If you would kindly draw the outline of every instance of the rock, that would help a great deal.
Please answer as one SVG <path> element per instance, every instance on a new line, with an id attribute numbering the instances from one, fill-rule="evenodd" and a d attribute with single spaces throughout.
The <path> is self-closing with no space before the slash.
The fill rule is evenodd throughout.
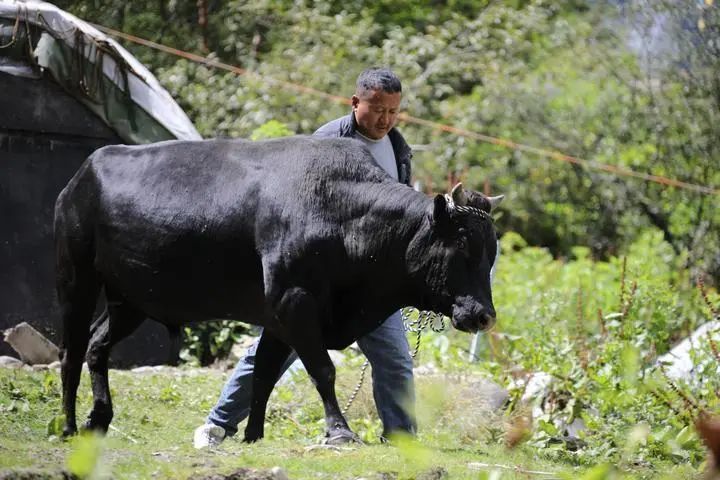
<path id="1" fill-rule="evenodd" d="M 374 479 L 372 480 L 397 480 L 399 475 L 398 476 L 398 472 L 391 471 L 393 472 L 378 472 L 376 476 L 372 478 Z M 356 479 L 359 480 L 361 479 Z M 367 480 L 369 479 L 364 479 Z"/>
<path id="2" fill-rule="evenodd" d="M 40 364 L 49 364 L 55 361 L 59 360 L 59 351 L 58 347 L 31 326 L 24 322 L 4 331 L 5 340 L 20 356 L 21 360 L 26 363 L 31 365 Z"/>
<path id="3" fill-rule="evenodd" d="M 426 471 L 419 473 L 416 478 L 416 480 L 441 480 L 447 478 L 448 474 L 447 470 L 443 467 L 434 467 Z"/>
<path id="4" fill-rule="evenodd" d="M 20 368 L 24 365 L 22 361 L 10 356 L 0 356 L 0 367 L 5 368 Z"/>
<path id="5" fill-rule="evenodd" d="M 167 369 L 167 367 L 162 365 L 158 365 L 154 366 L 143 366 L 132 369 L 131 371 L 135 373 L 150 373 L 161 372 Z"/>
<path id="6" fill-rule="evenodd" d="M 241 468 L 227 475 L 221 474 L 197 475 L 190 476 L 188 480 L 288 480 L 288 478 L 284 471 L 279 467 L 275 467 L 271 470 L 260 470 L 248 468 Z"/>
<path id="7" fill-rule="evenodd" d="M 0 471 L 0 480 L 66 480 L 74 477 L 69 472 L 59 471 L 50 471 L 31 469 L 18 469 L 14 470 L 8 470 Z"/>
<path id="8" fill-rule="evenodd" d="M 272 468 L 270 472 L 273 476 L 274 480 L 289 480 L 289 478 L 286 473 L 281 467 L 277 466 L 276 466 Z"/>
<path id="9" fill-rule="evenodd" d="M 674 380 L 680 379 L 691 380 L 695 366 L 691 357 L 691 351 L 702 343 L 707 343 L 707 337 L 709 333 L 717 342 L 719 335 L 717 333 L 720 328 L 720 321 L 716 320 L 705 323 L 694 331 L 690 336 L 679 343 L 667 353 L 658 358 L 657 364 L 661 365 L 665 365 L 665 371 L 668 377 Z"/>
<path id="10" fill-rule="evenodd" d="M 487 379 L 480 378 L 469 383 L 467 388 L 468 394 L 472 395 L 477 399 L 479 403 L 486 405 L 488 409 L 495 411 L 504 407 L 509 397 L 509 391 L 492 381 Z"/>

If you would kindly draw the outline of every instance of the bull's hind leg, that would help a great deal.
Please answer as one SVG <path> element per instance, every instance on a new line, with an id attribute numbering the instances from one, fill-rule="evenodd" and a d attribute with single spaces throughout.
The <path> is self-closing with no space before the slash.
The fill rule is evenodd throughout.
<path id="1" fill-rule="evenodd" d="M 63 436 L 69 436 L 77 432 L 76 415 L 76 401 L 82 366 L 85 356 L 90 335 L 90 325 L 96 304 L 99 288 L 94 269 L 87 265 L 76 265 L 59 249 L 57 284 L 58 298 L 62 317 L 63 331 L 62 342 L 60 351 L 63 398 L 63 409 L 65 416 L 65 426 L 63 430 Z"/>
<path id="2" fill-rule="evenodd" d="M 106 432 L 112 419 L 113 414 L 108 375 L 108 360 L 112 346 L 133 332 L 144 320 L 144 316 L 142 312 L 124 303 L 113 302 L 108 295 L 108 305 L 105 314 L 98 319 L 92 326 L 92 335 L 87 353 L 87 362 L 90 373 L 94 400 L 93 407 L 83 427 L 87 429 Z"/>

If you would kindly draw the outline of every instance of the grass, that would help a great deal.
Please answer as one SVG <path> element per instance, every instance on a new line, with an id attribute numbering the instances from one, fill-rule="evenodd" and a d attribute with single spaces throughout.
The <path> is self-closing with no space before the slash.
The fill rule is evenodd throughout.
<path id="1" fill-rule="evenodd" d="M 214 451 L 196 451 L 191 444 L 192 434 L 216 400 L 226 375 L 221 370 L 180 368 L 147 373 L 112 370 L 110 376 L 115 408 L 114 430 L 94 444 L 100 451 L 93 479 L 108 476 L 125 479 L 170 478 L 188 478 L 194 475 L 227 474 L 244 467 L 263 469 L 281 466 L 291 479 L 318 478 L 347 479 L 362 478 L 431 478 L 433 471 L 442 468 L 453 478 L 499 478 L 503 479 L 550 478 L 522 473 L 522 469 L 557 473 L 554 478 L 580 478 L 587 468 L 543 458 L 533 447 L 523 445 L 511 450 L 504 448 L 505 418 L 473 405 L 473 396 L 459 376 L 446 380 L 439 376 L 417 378 L 420 433 L 417 442 L 383 445 L 376 439 L 381 425 L 375 416 L 369 385 L 365 386 L 348 415 L 351 425 L 366 442 L 364 446 L 349 446 L 338 451 L 314 447 L 323 430 L 321 405 L 305 374 L 297 374 L 295 382 L 277 388 L 271 401 L 265 440 L 247 446 L 236 436 Z M 55 473 L 68 468 L 68 458 L 82 447 L 78 439 L 66 443 L 48 434 L 48 423 L 60 413 L 60 372 L 0 369 L 0 474 L 19 469 L 34 469 Z M 667 465 L 662 474 L 655 468 L 641 468 L 631 473 L 636 478 L 692 478 L 696 471 L 689 467 Z M 343 402 L 357 378 L 358 369 L 349 366 L 339 368 L 339 393 Z M 92 401 L 88 376 L 84 371 L 78 399 L 79 421 L 88 413 Z M 477 462 L 517 467 L 518 471 L 495 469 L 473 470 L 468 465 Z"/>

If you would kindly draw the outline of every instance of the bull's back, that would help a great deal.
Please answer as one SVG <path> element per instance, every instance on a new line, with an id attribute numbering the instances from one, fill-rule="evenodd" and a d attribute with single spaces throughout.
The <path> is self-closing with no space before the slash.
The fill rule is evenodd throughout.
<path id="1" fill-rule="evenodd" d="M 116 146 L 106 147 L 93 154 L 84 173 L 79 178 L 73 190 L 84 188 L 93 192 L 92 210 L 84 222 L 92 224 L 95 267 L 110 295 L 115 292 L 150 316 L 166 323 L 176 323 L 213 318 L 244 318 L 255 316 L 262 310 L 262 269 L 255 247 L 251 201 L 257 180 L 256 170 L 233 159 L 222 142 L 165 142 L 139 147 Z"/>
<path id="2" fill-rule="evenodd" d="M 92 174 L 101 194 L 100 203 L 106 209 L 125 208 L 124 214 L 150 218 L 161 224 L 166 223 L 165 215 L 177 215 L 198 221 L 205 219 L 216 222 L 219 215 L 226 216 L 232 212 L 232 208 L 252 194 L 253 186 L 258 180 L 257 169 L 253 168 L 251 158 L 240 159 L 233 155 L 231 145 L 226 142 L 197 142 L 171 141 L 143 146 L 110 146 L 99 150 L 90 158 Z"/>
<path id="3" fill-rule="evenodd" d="M 96 151 L 68 187 L 65 211 L 83 204 L 83 229 L 91 232 L 96 266 L 109 293 L 118 292 L 127 300 L 156 319 L 169 323 L 216 318 L 233 318 L 261 324 L 264 304 L 264 282 L 261 256 L 291 250 L 303 255 L 312 252 L 314 268 L 321 264 L 332 264 L 343 255 L 342 238 L 328 238 L 328 232 L 339 232 L 338 219 L 331 216 L 327 207 L 338 201 L 331 196 L 339 184 L 361 180 L 388 178 L 363 149 L 356 149 L 346 140 L 324 140 L 296 137 L 268 142 L 249 142 L 233 140 L 213 140 L 197 142 L 173 141 L 141 146 L 109 146 Z M 315 251 L 334 252 L 333 258 L 319 264 Z M 324 247 L 319 250 L 305 243 L 318 241 L 318 234 Z M 304 267 L 302 258 L 299 263 L 301 272 L 315 271 Z"/>

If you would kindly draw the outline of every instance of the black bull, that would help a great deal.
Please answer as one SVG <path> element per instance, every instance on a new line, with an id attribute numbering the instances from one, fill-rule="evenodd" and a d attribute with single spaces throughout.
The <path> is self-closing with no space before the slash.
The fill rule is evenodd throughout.
<path id="1" fill-rule="evenodd" d="M 488 276 L 496 253 L 495 230 L 489 215 L 492 199 L 455 187 L 452 196 L 427 196 L 393 180 L 374 161 L 369 152 L 355 140 L 296 137 L 262 142 L 219 140 L 192 142 L 174 141 L 142 146 L 112 146 L 99 149 L 88 159 L 58 197 L 55 213 L 57 288 L 63 321 L 62 376 L 66 436 L 77 431 L 75 405 L 83 360 L 87 357 L 95 402 L 84 427 L 106 431 L 113 416 L 108 380 L 107 362 L 110 348 L 148 317 L 171 326 L 212 319 L 239 319 L 265 327 L 257 352 L 251 410 L 244 436 L 247 442 L 262 438 L 266 404 L 282 365 L 292 349 L 297 352 L 323 400 L 328 436 L 347 439 L 353 435 L 339 409 L 334 389 L 335 370 L 326 349 L 342 349 L 373 329 L 400 307 L 411 305 L 450 316 L 455 327 L 466 332 L 489 328 L 496 321 Z M 106 295 L 107 315 L 90 325 L 100 290 Z"/>

